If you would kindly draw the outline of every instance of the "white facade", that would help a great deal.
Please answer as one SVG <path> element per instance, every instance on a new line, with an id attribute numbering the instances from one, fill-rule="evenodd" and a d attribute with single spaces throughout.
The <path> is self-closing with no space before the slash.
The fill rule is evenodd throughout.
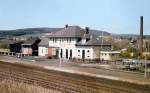
<path id="1" fill-rule="evenodd" d="M 44 46 L 39 46 L 38 49 L 38 55 L 40 56 L 44 56 L 48 55 L 48 48 Z"/>
<path id="2" fill-rule="evenodd" d="M 94 58 L 93 49 L 92 47 L 84 47 L 78 46 L 76 49 L 76 58 L 81 59 L 84 57 L 86 59 L 93 59 Z M 83 53 L 84 51 L 84 55 Z"/>
<path id="3" fill-rule="evenodd" d="M 71 56 L 71 50 L 72 52 L 72 58 L 75 58 L 76 56 L 76 45 L 75 47 L 76 42 L 77 42 L 75 38 L 67 38 L 69 39 L 65 38 L 67 39 L 63 38 L 60 38 L 56 39 L 50 39 L 49 41 L 49 45 L 50 47 L 54 47 L 59 50 L 59 56 L 58 54 L 59 58 L 61 54 L 60 54 L 62 50 L 62 57 L 65 58 L 67 57 L 69 59 Z M 67 50 L 67 54 L 66 52 Z"/>
<path id="4" fill-rule="evenodd" d="M 51 47 L 55 48 L 59 50 L 59 52 L 57 56 L 60 57 L 61 57 L 62 54 L 62 58 L 68 59 L 70 58 L 85 59 L 95 59 L 99 58 L 100 54 L 100 45 L 99 47 L 89 46 L 76 46 L 77 42 L 77 39 L 75 38 L 50 38 L 49 43 L 49 47 Z M 85 41 L 83 38 L 82 43 L 86 43 L 86 39 Z"/>

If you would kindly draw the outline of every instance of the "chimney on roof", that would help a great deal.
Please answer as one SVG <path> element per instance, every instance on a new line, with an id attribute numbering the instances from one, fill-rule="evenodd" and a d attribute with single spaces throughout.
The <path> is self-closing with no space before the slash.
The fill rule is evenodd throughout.
<path id="1" fill-rule="evenodd" d="M 66 23 L 65 28 L 68 28 L 68 24 L 67 25 Z"/>
<path id="2" fill-rule="evenodd" d="M 89 27 L 85 27 L 86 33 L 87 34 L 89 34 Z"/>
<path id="3" fill-rule="evenodd" d="M 140 51 L 142 54 L 143 50 L 143 16 L 141 16 L 140 19 L 140 46 L 139 44 L 140 48 Z"/>

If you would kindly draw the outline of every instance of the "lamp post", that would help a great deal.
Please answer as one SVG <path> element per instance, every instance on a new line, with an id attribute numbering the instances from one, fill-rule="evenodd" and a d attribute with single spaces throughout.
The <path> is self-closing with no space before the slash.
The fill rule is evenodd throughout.
<path id="1" fill-rule="evenodd" d="M 61 55 L 62 52 L 60 48 L 60 52 L 59 55 L 60 53 L 59 58 L 59 67 L 61 67 L 62 61 L 62 53 Z"/>
<path id="2" fill-rule="evenodd" d="M 61 63 L 62 63 L 61 57 L 60 56 L 59 60 L 60 58 L 59 67 L 61 67 Z"/>

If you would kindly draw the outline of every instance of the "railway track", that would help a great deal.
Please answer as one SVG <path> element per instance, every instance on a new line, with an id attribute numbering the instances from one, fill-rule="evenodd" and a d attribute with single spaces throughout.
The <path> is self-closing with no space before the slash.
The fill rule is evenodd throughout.
<path id="1" fill-rule="evenodd" d="M 65 93 L 150 93 L 150 86 L 148 85 L 140 85 L 126 82 L 110 80 L 102 78 L 99 78 L 82 75 L 74 74 L 63 72 L 51 70 L 44 69 L 39 67 L 25 65 L 19 64 L 14 64 L 10 63 L 0 62 L 0 80 L 7 79 L 12 79 L 18 82 L 23 82 L 29 84 L 34 84 L 42 87 L 61 91 Z"/>

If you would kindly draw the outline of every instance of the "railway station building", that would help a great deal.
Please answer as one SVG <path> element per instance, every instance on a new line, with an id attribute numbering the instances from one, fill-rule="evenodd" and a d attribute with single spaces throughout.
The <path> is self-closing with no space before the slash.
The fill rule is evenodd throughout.
<path id="1" fill-rule="evenodd" d="M 95 59 L 99 59 L 100 57 L 100 51 L 103 50 L 111 50 L 111 43 L 108 42 L 104 40 L 98 39 L 97 36 L 90 33 L 91 30 L 87 27 L 84 29 L 78 26 L 70 26 L 66 25 L 65 27 L 60 30 L 53 33 L 53 34 L 48 37 L 49 41 L 48 42 L 48 46 L 41 48 L 41 44 L 39 47 L 39 56 L 44 56 L 47 52 L 47 55 L 53 57 L 58 58 L 71 59 L 75 58 L 80 59 L 88 59 L 92 60 Z M 41 51 L 47 51 L 44 55 L 42 54 L 43 52 Z"/>

